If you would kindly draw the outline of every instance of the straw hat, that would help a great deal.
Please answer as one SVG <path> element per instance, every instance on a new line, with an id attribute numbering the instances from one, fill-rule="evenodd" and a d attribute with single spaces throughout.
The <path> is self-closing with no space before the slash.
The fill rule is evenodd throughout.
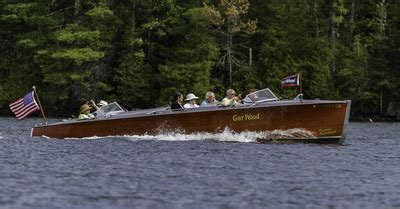
<path id="1" fill-rule="evenodd" d="M 85 113 L 87 111 L 92 109 L 92 107 L 87 104 L 85 104 L 81 106 L 80 109 L 80 113 Z"/>
<path id="2" fill-rule="evenodd" d="M 98 104 L 96 105 L 100 106 L 104 106 L 108 105 L 108 102 L 104 101 L 105 100 L 100 100 Z"/>
<path id="3" fill-rule="evenodd" d="M 186 97 L 185 101 L 189 101 L 194 99 L 198 99 L 199 98 L 194 95 L 195 94 L 189 93 Z"/>

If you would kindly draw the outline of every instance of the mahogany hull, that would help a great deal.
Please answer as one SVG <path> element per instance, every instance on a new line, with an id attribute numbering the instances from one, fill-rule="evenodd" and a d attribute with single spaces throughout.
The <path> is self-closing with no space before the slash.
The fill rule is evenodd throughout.
<path id="1" fill-rule="evenodd" d="M 172 132 L 192 133 L 201 132 L 214 133 L 221 132 L 227 128 L 235 132 L 251 131 L 262 132 L 269 132 L 272 139 L 283 139 L 287 138 L 292 139 L 315 140 L 331 142 L 344 142 L 346 137 L 345 133 L 350 110 L 351 101 L 318 101 L 311 100 L 300 102 L 287 101 L 230 108 L 213 107 L 209 108 L 203 108 L 181 111 L 175 111 L 167 110 L 158 112 L 134 113 L 134 112 L 123 114 L 105 119 L 99 119 L 50 124 L 48 125 L 39 125 L 32 128 L 31 136 L 46 136 L 52 138 L 77 138 L 98 136 L 144 135 L 142 134 L 156 135 L 161 133 Z M 291 130 L 296 130 L 288 137 L 278 135 L 278 130 L 284 131 Z M 302 133 L 294 133 L 298 130 Z"/>

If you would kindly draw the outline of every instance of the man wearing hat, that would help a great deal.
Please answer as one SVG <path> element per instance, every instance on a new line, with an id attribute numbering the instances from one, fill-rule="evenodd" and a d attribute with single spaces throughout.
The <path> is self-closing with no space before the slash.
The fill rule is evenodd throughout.
<path id="1" fill-rule="evenodd" d="M 186 97 L 185 101 L 189 102 L 185 104 L 184 107 L 185 108 L 196 108 L 200 106 L 196 104 L 196 99 L 198 99 L 198 97 L 196 97 L 193 93 L 189 93 Z"/>
<path id="2" fill-rule="evenodd" d="M 81 106 L 80 109 L 80 114 L 78 118 L 78 119 L 82 120 L 83 119 L 90 119 L 94 118 L 94 115 L 90 113 L 90 112 L 92 108 L 93 107 L 89 105 L 89 102 L 87 102 Z"/>

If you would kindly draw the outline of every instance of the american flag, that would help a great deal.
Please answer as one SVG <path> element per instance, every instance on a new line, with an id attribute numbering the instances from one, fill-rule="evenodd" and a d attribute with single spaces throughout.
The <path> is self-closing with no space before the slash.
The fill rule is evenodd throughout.
<path id="1" fill-rule="evenodd" d="M 20 120 L 26 117 L 33 112 L 39 109 L 39 107 L 35 100 L 34 95 L 34 91 L 32 91 L 28 93 L 22 98 L 21 98 L 14 102 L 9 105 L 10 109 L 16 116 L 19 120 Z"/>
<path id="2" fill-rule="evenodd" d="M 281 83 L 282 87 L 299 86 L 300 84 L 300 74 L 296 74 L 294 75 L 288 76 L 282 79 Z"/>

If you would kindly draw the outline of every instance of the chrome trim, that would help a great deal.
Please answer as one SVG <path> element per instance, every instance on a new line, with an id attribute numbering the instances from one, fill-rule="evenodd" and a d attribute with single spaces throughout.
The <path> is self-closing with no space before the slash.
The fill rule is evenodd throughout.
<path id="1" fill-rule="evenodd" d="M 344 143 L 346 139 L 347 135 L 347 129 L 349 122 L 350 112 L 351 104 L 351 100 L 346 100 L 346 110 L 343 126 L 341 139 L 340 139 L 339 143 Z"/>

